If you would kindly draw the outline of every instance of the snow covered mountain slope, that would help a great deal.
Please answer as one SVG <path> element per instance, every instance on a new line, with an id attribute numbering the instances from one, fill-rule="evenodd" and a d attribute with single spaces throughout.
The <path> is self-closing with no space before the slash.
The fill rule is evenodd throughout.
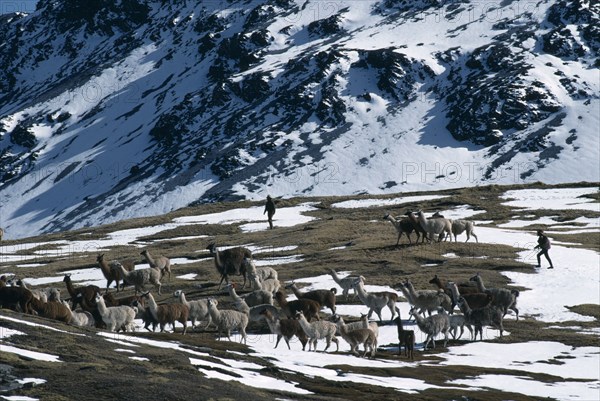
<path id="1" fill-rule="evenodd" d="M 599 162 L 600 90 L 600 4 L 586 0 L 473 2 L 428 0 L 334 1 L 270 0 L 228 1 L 41 0 L 35 13 L 0 15 L 0 223 L 13 238 L 115 221 L 129 217 L 163 213 L 196 202 L 279 196 L 399 192 L 495 183 L 600 181 Z"/>

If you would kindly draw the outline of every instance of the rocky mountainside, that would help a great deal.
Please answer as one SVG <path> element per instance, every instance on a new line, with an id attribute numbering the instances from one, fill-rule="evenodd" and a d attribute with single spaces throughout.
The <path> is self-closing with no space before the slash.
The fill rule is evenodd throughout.
<path id="1" fill-rule="evenodd" d="M 278 196 L 400 192 L 493 183 L 599 181 L 598 157 L 600 37 L 600 4 L 586 0 L 473 2 L 426 0 L 321 1 L 267 0 L 229 1 L 101 0 L 41 0 L 35 13 L 0 15 L 0 223 L 13 238 L 103 223 L 130 217 L 157 214 L 199 202 Z"/>

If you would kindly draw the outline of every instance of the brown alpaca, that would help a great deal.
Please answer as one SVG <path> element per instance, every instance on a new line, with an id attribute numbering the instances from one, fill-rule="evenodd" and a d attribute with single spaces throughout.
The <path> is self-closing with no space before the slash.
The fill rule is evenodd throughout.
<path id="1" fill-rule="evenodd" d="M 414 361 L 414 355 L 415 335 L 413 330 L 407 330 L 403 329 L 402 323 L 400 315 L 400 310 L 396 307 L 396 312 L 398 313 L 398 317 L 393 320 L 397 325 L 398 336 L 399 344 L 398 354 L 401 355 L 401 349 L 404 345 L 404 355 Z"/>

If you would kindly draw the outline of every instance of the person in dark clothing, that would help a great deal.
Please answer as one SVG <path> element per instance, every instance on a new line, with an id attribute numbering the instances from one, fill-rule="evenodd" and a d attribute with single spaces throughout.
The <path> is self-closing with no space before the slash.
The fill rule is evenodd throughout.
<path id="1" fill-rule="evenodd" d="M 533 249 L 540 249 L 537 255 L 537 261 L 538 263 L 536 267 L 541 267 L 541 257 L 543 254 L 550 264 L 549 269 L 553 269 L 553 264 L 549 256 L 548 251 L 551 247 L 549 238 L 544 234 L 543 230 L 539 229 L 541 230 L 537 230 L 538 240 L 538 245 Z"/>
<path id="2" fill-rule="evenodd" d="M 273 229 L 273 223 L 272 219 L 274 214 L 275 214 L 276 210 L 275 202 L 273 200 L 270 195 L 268 195 L 263 214 L 267 213 L 269 225 L 270 229 Z"/>

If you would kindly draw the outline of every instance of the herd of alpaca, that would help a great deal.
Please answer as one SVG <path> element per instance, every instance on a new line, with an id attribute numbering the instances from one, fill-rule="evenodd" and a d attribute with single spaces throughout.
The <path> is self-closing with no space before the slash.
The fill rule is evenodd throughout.
<path id="1" fill-rule="evenodd" d="M 13 278 L 9 280 L 5 275 L 0 278 L 0 307 L 7 307 L 19 312 L 37 315 L 77 326 L 102 328 L 111 331 L 135 331 L 134 318 L 147 309 L 153 312 L 152 306 L 144 308 L 144 298 L 136 294 L 144 292 L 148 284 L 154 285 L 160 295 L 161 284 L 160 280 L 166 272 L 170 277 L 170 260 L 162 255 L 155 258 L 146 250 L 141 253 L 149 264 L 149 268 L 135 270 L 136 259 L 106 261 L 103 253 L 97 256 L 96 261 L 107 282 L 103 296 L 100 287 L 93 285 L 77 286 L 72 282 L 71 274 L 65 274 L 63 280 L 67 291 L 62 293 L 60 289 L 53 287 L 29 289 L 24 280 Z M 108 289 L 113 281 L 116 285 L 116 293 L 129 285 L 135 287 L 135 295 L 116 299 Z M 164 323 L 158 318 L 156 324 L 164 330 Z M 189 315 L 185 314 L 185 319 L 180 319 L 184 327 Z M 60 298 L 68 293 L 69 302 Z M 146 298 L 149 293 L 143 294 Z"/>
<path id="2" fill-rule="evenodd" d="M 112 331 L 136 331 L 135 319 L 140 319 L 147 330 L 164 332 L 168 325 L 174 333 L 177 321 L 182 327 L 181 334 L 190 331 L 216 329 L 217 335 L 231 340 L 232 331 L 237 331 L 245 344 L 248 330 L 268 328 L 277 337 L 276 348 L 283 337 L 289 350 L 291 338 L 298 337 L 304 350 L 316 351 L 318 340 L 324 340 L 326 352 L 333 341 L 339 351 L 338 335 L 349 344 L 351 353 L 363 357 L 375 357 L 378 345 L 379 324 L 368 320 L 375 314 L 380 324 L 385 324 L 381 313 L 388 309 L 398 332 L 398 354 L 413 360 L 416 343 L 415 330 L 404 328 L 411 320 L 402 321 L 398 307 L 399 295 L 392 291 L 370 292 L 366 285 L 367 279 L 360 275 L 342 275 L 331 268 L 327 271 L 340 290 L 344 302 L 361 303 L 369 309 L 358 321 L 348 322 L 336 312 L 337 288 L 306 291 L 293 282 L 282 283 L 276 270 L 271 267 L 257 267 L 251 251 L 244 247 L 220 249 L 213 242 L 207 248 L 219 278 L 217 293 L 209 297 L 188 299 L 182 290 L 178 290 L 158 304 L 148 287 L 161 294 L 163 276 L 171 280 L 171 263 L 169 258 L 145 250 L 140 253 L 149 268 L 136 269 L 136 260 L 108 260 L 100 253 L 95 261 L 106 279 L 105 290 L 93 285 L 75 286 L 69 274 L 63 276 L 70 303 L 61 300 L 61 291 L 55 288 L 28 289 L 22 280 L 0 279 L 0 307 L 8 307 L 20 312 L 33 314 L 82 327 L 95 327 Z M 481 275 L 477 274 L 464 283 L 446 281 L 436 276 L 428 283 L 436 285 L 437 289 L 417 289 L 408 278 L 397 288 L 411 308 L 408 316 L 426 337 L 422 345 L 425 351 L 431 343 L 434 349 L 436 337 L 443 336 L 445 347 L 451 335 L 453 340 L 461 339 L 466 326 L 473 340 L 482 339 L 482 327 L 491 327 L 503 335 L 503 319 L 510 309 L 518 316 L 517 301 L 519 291 L 500 288 L 487 288 Z M 411 244 L 411 232 L 417 233 L 416 243 L 444 239 L 466 232 L 467 242 L 472 235 L 477 242 L 473 223 L 463 220 L 451 220 L 437 214 L 428 219 L 419 211 L 407 213 L 406 217 L 396 217 L 386 214 L 383 218 L 392 222 L 398 233 L 396 246 L 404 233 Z M 127 286 L 134 286 L 134 295 L 116 299 L 113 294 L 124 291 Z M 243 278 L 241 286 L 230 280 L 236 276 Z M 224 296 L 222 290 L 230 296 L 217 301 L 216 296 Z M 115 293 L 108 291 L 114 281 Z M 295 299 L 289 298 L 288 293 L 294 294 Z"/>
<path id="3" fill-rule="evenodd" d="M 386 212 L 383 219 L 391 222 L 398 234 L 396 246 L 398 246 L 402 235 L 405 234 L 409 241 L 412 245 L 411 235 L 414 230 L 417 237 L 416 244 L 421 238 L 421 242 L 430 241 L 434 241 L 435 237 L 439 241 L 451 239 L 453 235 L 455 243 L 459 234 L 466 233 L 467 238 L 467 243 L 472 235 L 478 243 L 478 238 L 474 232 L 474 223 L 467 220 L 458 219 L 454 220 L 446 218 L 437 212 L 427 219 L 421 210 L 416 212 L 408 211 L 404 217 L 400 216 L 395 217 Z"/>
<path id="4" fill-rule="evenodd" d="M 266 297 L 255 295 L 265 290 L 255 290 L 238 296 L 233 282 L 226 287 L 233 302 L 233 309 L 220 308 L 217 300 L 213 297 L 188 301 L 181 289 L 173 293 L 173 302 L 157 304 L 150 291 L 116 300 L 111 293 L 102 295 L 100 288 L 93 285 L 74 287 L 68 274 L 64 276 L 73 307 L 60 299 L 60 289 L 35 290 L 36 297 L 20 280 L 12 286 L 3 278 L 0 282 L 0 305 L 7 307 L 18 305 L 17 309 L 74 325 L 87 327 L 94 326 L 112 331 L 135 331 L 134 318 L 142 319 L 145 328 L 152 332 L 159 326 L 162 333 L 169 324 L 175 332 L 175 321 L 183 326 L 182 334 L 186 334 L 188 321 L 192 322 L 191 329 L 196 330 L 196 323 L 205 322 L 204 331 L 213 323 L 219 336 L 225 335 L 231 342 L 231 332 L 236 329 L 245 343 L 249 324 L 263 322 L 277 338 L 275 349 L 283 336 L 289 349 L 289 341 L 294 336 L 300 339 L 303 351 L 308 342 L 310 351 L 317 351 L 317 340 L 326 340 L 325 352 L 333 341 L 339 351 L 338 335 L 349 344 L 353 354 L 359 355 L 358 347 L 363 346 L 362 356 L 375 357 L 377 350 L 379 328 L 377 322 L 368 322 L 373 311 L 382 323 L 381 310 L 388 307 L 398 330 L 398 354 L 414 360 L 415 332 L 405 328 L 397 305 L 397 295 L 392 292 L 368 292 L 364 287 L 365 277 L 349 275 L 359 300 L 370 309 L 359 321 L 347 323 L 336 312 L 336 288 L 325 290 L 301 291 L 293 281 L 282 289 Z M 430 282 L 441 288 L 434 290 L 416 290 L 408 279 L 399 288 L 412 307 L 410 313 L 419 329 L 427 336 L 423 346 L 426 350 L 431 341 L 435 349 L 435 337 L 443 334 L 445 347 L 450 334 L 455 339 L 461 339 L 465 325 L 471 333 L 471 340 L 482 338 L 482 327 L 489 326 L 503 332 L 502 319 L 509 309 L 517 314 L 516 301 L 519 292 L 485 287 L 479 273 L 469 279 L 477 285 L 469 285 L 445 282 L 436 275 Z M 271 268 L 246 267 L 258 276 L 267 277 L 278 274 Z M 456 313 L 450 308 L 448 298 L 452 298 L 462 314 Z M 290 289 L 298 299 L 288 300 L 284 289 Z M 326 307 L 333 313 L 327 318 L 321 318 Z M 242 263 L 251 264 L 251 260 L 245 259 Z M 45 292 L 53 295 L 44 297 Z M 452 295 L 446 295 L 444 288 Z"/>

